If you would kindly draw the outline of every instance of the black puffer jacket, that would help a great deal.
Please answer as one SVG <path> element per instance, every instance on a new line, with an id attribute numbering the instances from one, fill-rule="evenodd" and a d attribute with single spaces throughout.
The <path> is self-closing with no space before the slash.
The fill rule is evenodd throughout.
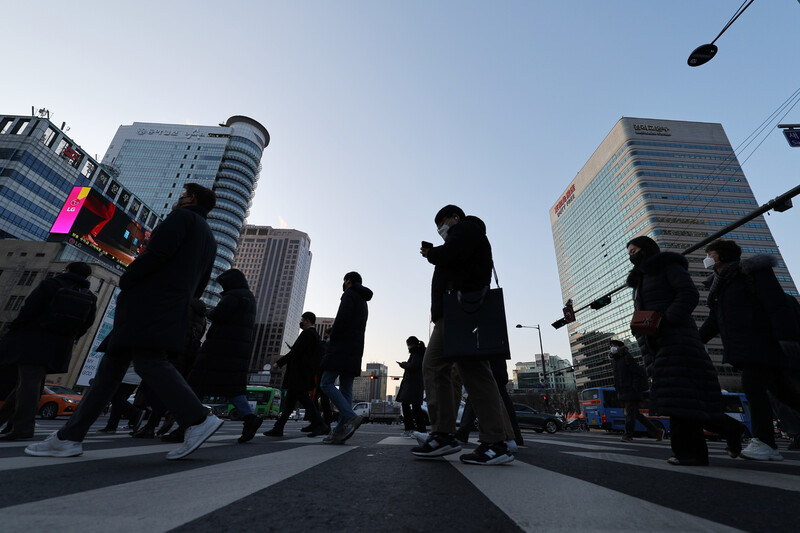
<path id="1" fill-rule="evenodd" d="M 355 284 L 343 292 L 338 310 L 331 329 L 330 337 L 326 351 L 321 363 L 321 368 L 327 371 L 338 372 L 354 376 L 360 375 L 365 339 L 365 332 L 368 316 L 368 307 L 367 302 L 371 300 L 373 292 L 363 285 Z"/>
<path id="2" fill-rule="evenodd" d="M 8 325 L 8 331 L 0 342 L 0 364 L 20 364 L 45 366 L 47 373 L 67 373 L 75 341 L 83 335 L 93 324 L 96 312 L 96 302 L 80 331 L 74 336 L 60 335 L 43 327 L 42 320 L 49 316 L 50 304 L 59 288 L 65 287 L 89 289 L 91 283 L 85 278 L 69 271 L 44 280 L 28 295 L 17 317 Z"/>
<path id="3" fill-rule="evenodd" d="M 191 386 L 205 395 L 237 396 L 246 392 L 248 366 L 254 332 L 254 325 L 256 313 L 256 301 L 242 272 L 234 268 L 221 274 L 217 279 L 223 290 L 219 304 L 208 313 L 207 317 L 211 322 L 211 326 L 195 362 L 194 367 L 189 376 Z"/>
<path id="4" fill-rule="evenodd" d="M 427 259 L 435 268 L 431 285 L 431 319 L 434 323 L 443 316 L 443 297 L 448 290 L 477 291 L 490 285 L 493 262 L 491 246 L 486 235 L 486 227 L 483 221 L 477 217 L 469 215 L 451 228 L 443 245 L 431 248 L 428 252 Z"/>
<path id="5" fill-rule="evenodd" d="M 652 379 L 651 387 L 650 410 L 652 414 L 702 420 L 718 419 L 723 416 L 723 401 L 716 372 L 700 338 L 697 327 L 691 315 L 700 298 L 688 272 L 688 262 L 682 255 L 672 252 L 661 252 L 645 259 L 639 267 L 633 269 L 628 277 L 628 285 L 634 288 L 634 305 L 636 310 L 656 310 L 663 316 L 659 335 L 654 337 L 637 336 L 648 374 Z"/>
<path id="6" fill-rule="evenodd" d="M 751 363 L 780 368 L 788 368 L 788 362 L 778 345 L 779 340 L 800 340 L 793 309 L 789 306 L 784 293 L 772 269 L 778 262 L 773 255 L 759 254 L 747 259 L 726 265 L 720 273 L 714 273 L 705 281 L 710 290 L 708 305 L 712 311 L 700 329 L 701 341 L 707 342 L 718 334 L 722 339 L 724 351 L 723 361 L 737 367 Z"/>

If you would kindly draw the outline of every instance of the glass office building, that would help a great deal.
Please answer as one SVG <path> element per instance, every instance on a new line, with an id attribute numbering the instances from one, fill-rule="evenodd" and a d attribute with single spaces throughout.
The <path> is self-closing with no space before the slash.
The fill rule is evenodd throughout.
<path id="1" fill-rule="evenodd" d="M 128 216 L 149 230 L 158 222 L 159 218 L 144 201 L 114 180 L 109 172 L 90 156 L 72 139 L 66 135 L 63 124 L 59 128 L 48 119 L 49 111 L 41 110 L 36 116 L 0 115 L 0 238 L 12 238 L 24 240 L 47 241 L 52 226 L 74 186 L 90 187 L 112 202 Z"/>
<path id="2" fill-rule="evenodd" d="M 114 171 L 115 177 L 120 183 L 134 191 L 160 215 L 167 215 L 180 195 L 184 184 L 194 182 L 214 190 L 217 197 L 217 206 L 209 215 L 208 220 L 217 242 L 217 254 L 211 281 L 204 296 L 212 304 L 216 302 L 221 289 L 214 280 L 222 272 L 232 267 L 237 251 L 237 244 L 247 217 L 259 176 L 263 151 L 269 143 L 270 137 L 265 127 L 249 117 L 234 116 L 218 126 L 202 126 L 152 123 L 136 123 L 126 126 L 120 126 L 103 159 L 103 164 Z"/>
<path id="3" fill-rule="evenodd" d="M 550 216 L 563 300 L 572 299 L 576 310 L 624 284 L 631 266 L 627 258 L 626 243 L 635 236 L 646 235 L 655 239 L 663 250 L 680 252 L 756 209 L 758 205 L 721 124 L 623 117 L 614 127 L 553 206 Z M 598 310 L 587 309 L 577 314 L 576 320 L 568 326 L 578 389 L 614 385 L 608 354 L 608 343 L 611 338 L 624 341 L 636 357 L 640 349 L 628 330 L 633 308 L 631 290 L 626 288 L 613 296 L 610 304 Z M 743 248 L 743 258 L 758 253 L 774 254 L 779 262 L 775 272 L 785 291 L 798 297 L 797 290 L 764 218 L 760 216 L 723 237 L 734 240 Z M 691 275 L 700 291 L 700 302 L 693 315 L 699 326 L 708 315 L 708 308 L 704 305 L 708 294 L 701 283 L 711 273 L 701 265 L 706 253 L 701 249 L 687 256 Z M 723 389 L 741 390 L 739 380 L 733 368 L 722 364 L 721 344 L 718 338 L 708 344 L 709 353 L 718 371 Z"/>
<path id="4" fill-rule="evenodd" d="M 266 370 L 282 355 L 288 352 L 288 345 L 293 344 L 300 332 L 299 323 L 303 310 L 311 263 L 310 238 L 306 233 L 291 229 L 278 229 L 267 226 L 254 226 L 246 225 L 239 244 L 239 251 L 234 266 L 243 272 L 256 299 L 257 307 L 255 334 L 249 366 L 250 373 Z M 284 369 L 272 371 L 271 383 L 277 387 L 282 383 Z"/>

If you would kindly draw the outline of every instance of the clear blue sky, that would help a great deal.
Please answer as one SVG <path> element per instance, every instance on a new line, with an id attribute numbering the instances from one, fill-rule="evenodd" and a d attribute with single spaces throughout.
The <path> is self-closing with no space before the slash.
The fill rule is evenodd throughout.
<path id="1" fill-rule="evenodd" d="M 392 374 L 401 373 L 393 361 L 406 359 L 405 337 L 427 338 L 431 266 L 418 256 L 419 240 L 438 241 L 432 217 L 443 204 L 455 203 L 486 221 L 500 279 L 506 293 L 508 324 L 542 324 L 544 351 L 569 358 L 567 329 L 552 330 L 562 304 L 548 216 L 549 209 L 621 116 L 719 122 L 736 148 L 800 86 L 793 36 L 800 25 L 800 4 L 792 0 L 756 1 L 718 41 L 719 55 L 704 67 L 691 69 L 685 63 L 692 49 L 713 39 L 740 5 L 740 0 L 648 2 L 637 1 L 369 2 L 364 0 L 335 2 L 69 2 L 12 2 L 3 7 L 5 49 L 0 99 L 2 113 L 29 114 L 31 106 L 49 108 L 57 125 L 66 120 L 73 138 L 90 153 L 102 156 L 119 124 L 138 122 L 217 124 L 238 113 L 263 122 L 271 134 L 249 223 L 296 228 L 310 234 L 314 256 L 305 307 L 324 317 L 336 313 L 343 273 L 357 269 L 374 292 L 364 362 L 386 362 Z M 798 184 L 799 149 L 791 149 L 771 123 L 769 136 L 743 167 L 760 205 Z M 794 236 L 800 207 L 767 218 L 792 274 L 800 276 L 800 246 Z M 530 360 L 539 351 L 537 331 L 510 329 L 513 362 Z M 782 121 L 800 124 L 800 105 Z M 610 261 L 626 261 L 623 249 Z"/>

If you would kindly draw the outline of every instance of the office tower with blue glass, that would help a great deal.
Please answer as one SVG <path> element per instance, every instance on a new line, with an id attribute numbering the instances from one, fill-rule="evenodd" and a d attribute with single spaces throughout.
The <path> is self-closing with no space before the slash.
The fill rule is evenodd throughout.
<path id="1" fill-rule="evenodd" d="M 101 162 L 110 169 L 119 183 L 135 192 L 160 215 L 166 215 L 181 194 L 184 184 L 193 182 L 215 190 L 218 205 L 209 215 L 208 220 L 217 242 L 217 255 L 211 280 L 204 296 L 210 303 L 215 304 L 222 289 L 214 280 L 222 272 L 232 267 L 237 251 L 237 244 L 247 217 L 261 169 L 261 157 L 270 140 L 268 130 L 257 121 L 245 116 L 234 116 L 218 126 L 142 123 L 120 126 Z"/>
<path id="2" fill-rule="evenodd" d="M 633 236 L 646 235 L 656 240 L 662 250 L 680 252 L 758 208 L 758 204 L 721 124 L 622 117 L 552 206 L 550 216 L 563 301 L 572 299 L 576 310 L 624 284 L 630 268 L 625 245 Z M 628 328 L 633 309 L 631 290 L 627 288 L 613 295 L 610 305 L 580 312 L 568 329 L 578 389 L 614 385 L 608 354 L 608 343 L 611 338 L 623 340 L 638 357 L 638 347 Z M 784 290 L 797 298 L 798 292 L 764 217 L 760 216 L 722 237 L 734 240 L 743 248 L 743 258 L 758 253 L 774 254 L 778 261 L 775 272 Z M 702 249 L 687 255 L 690 273 L 700 292 L 700 303 L 693 313 L 699 326 L 709 314 L 705 304 L 708 294 L 702 283 L 710 273 L 701 263 L 706 254 Z M 707 346 L 724 388 L 733 391 L 742 390 L 738 376 L 732 367 L 722 364 L 722 348 L 718 337 Z"/>
<path id="3" fill-rule="evenodd" d="M 65 132 L 70 129 L 63 124 L 57 127 L 49 118 L 50 112 L 43 108 L 34 114 L 33 108 L 31 115 L 0 115 L 0 237 L 36 241 L 48 240 L 50 230 L 74 187 L 90 187 L 115 204 L 115 208 L 122 210 L 133 220 L 150 230 L 159 219 L 142 200 L 112 180 L 110 175 Z"/>

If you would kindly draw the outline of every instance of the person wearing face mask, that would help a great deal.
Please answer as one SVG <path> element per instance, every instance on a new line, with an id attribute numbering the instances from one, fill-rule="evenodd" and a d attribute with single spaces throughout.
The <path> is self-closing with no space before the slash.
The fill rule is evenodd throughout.
<path id="1" fill-rule="evenodd" d="M 273 366 L 276 370 L 284 366 L 286 367 L 282 388 L 288 391 L 282 401 L 280 414 L 272 429 L 263 433 L 267 436 L 282 436 L 284 427 L 297 402 L 300 402 L 309 418 L 311 425 L 307 433 L 309 437 L 328 434 L 330 429 L 325 423 L 310 396 L 308 392 L 315 387 L 314 376 L 316 368 L 315 360 L 320 349 L 320 339 L 315 327 L 316 317 L 314 313 L 306 312 L 301 315 L 300 327 L 302 331 L 288 353 L 277 360 Z"/>
<path id="2" fill-rule="evenodd" d="M 800 393 L 791 378 L 800 366 L 800 342 L 795 306 L 781 287 L 773 271 L 778 259 L 768 254 L 760 254 L 741 260 L 741 247 L 731 240 L 717 240 L 707 246 L 704 264 L 714 270 L 705 283 L 709 290 L 708 303 L 710 314 L 700 329 L 701 340 L 707 342 L 719 334 L 723 345 L 723 361 L 741 370 L 742 388 L 750 403 L 753 438 L 740 455 L 746 459 L 779 461 L 783 459 L 776 447 L 772 422 L 773 414 L 767 391 L 771 392 L 777 399 L 795 410 L 800 410 Z"/>
<path id="3" fill-rule="evenodd" d="M 643 368 L 633 357 L 622 341 L 616 340 L 610 340 L 610 355 L 615 386 L 618 399 L 623 403 L 625 414 L 625 430 L 621 440 L 625 442 L 632 442 L 637 419 L 645 426 L 649 435 L 653 436 L 657 441 L 662 441 L 665 431 L 657 427 L 646 417 L 639 412 L 639 405 L 642 399 L 642 392 L 648 388 L 646 373 Z"/>
<path id="4" fill-rule="evenodd" d="M 184 443 L 167 454 L 167 460 L 180 459 L 192 453 L 217 431 L 223 422 L 209 413 L 177 370 L 168 360 L 169 354 L 183 351 L 191 297 L 200 297 L 210 279 L 216 255 L 216 241 L 206 219 L 217 203 L 214 191 L 195 183 L 186 183 L 181 194 L 181 208 L 172 211 L 154 230 L 146 250 L 133 261 L 119 279 L 119 289 L 111 338 L 106 354 L 102 359 L 91 387 L 84 396 L 78 408 L 62 428 L 43 441 L 32 444 L 25 449 L 26 454 L 36 456 L 71 457 L 83 454 L 82 442 L 90 428 L 112 397 L 132 361 L 137 374 L 150 384 L 181 427 L 186 427 Z"/>
<path id="5" fill-rule="evenodd" d="M 671 447 L 674 455 L 667 460 L 671 465 L 702 466 L 710 464 L 703 430 L 707 429 L 726 438 L 728 455 L 735 458 L 741 451 L 741 436 L 745 429 L 743 425 L 725 414 L 722 394 L 716 371 L 704 347 L 692 314 L 699 300 L 699 293 L 688 272 L 688 260 L 683 256 L 673 252 L 662 252 L 654 240 L 646 236 L 638 236 L 626 244 L 629 258 L 634 266 L 627 277 L 627 285 L 633 289 L 634 308 L 638 310 L 657 311 L 661 319 L 658 335 L 637 335 L 647 374 L 651 378 L 650 399 L 650 415 L 670 416 Z"/>
<path id="6" fill-rule="evenodd" d="M 343 292 L 334 322 L 331 328 L 328 345 L 320 365 L 322 372 L 320 380 L 320 387 L 339 412 L 337 425 L 322 442 L 326 444 L 342 444 L 353 435 L 362 422 L 362 417 L 355 414 L 352 408 L 352 399 L 354 378 L 360 375 L 364 348 L 365 334 L 368 317 L 368 302 L 373 298 L 373 292 L 362 284 L 362 276 L 357 272 L 348 272 L 344 277 L 342 288 Z M 338 378 L 339 388 L 334 385 Z"/>
<path id="7" fill-rule="evenodd" d="M 493 265 L 491 248 L 483 221 L 474 216 L 466 216 L 461 208 L 452 204 L 444 207 L 436 214 L 434 221 L 445 244 L 434 247 L 423 246 L 419 252 L 435 267 L 431 285 L 431 320 L 434 326 L 423 360 L 423 377 L 426 391 L 431 430 L 425 442 L 412 449 L 411 453 L 419 457 L 438 457 L 458 452 L 462 449 L 455 437 L 457 412 L 457 405 L 453 400 L 454 387 L 452 373 L 453 361 L 443 357 L 444 339 L 444 295 L 448 290 L 479 291 L 489 287 Z M 497 465 L 514 461 L 514 456 L 505 441 L 514 438 L 513 432 L 506 434 L 504 422 L 504 406 L 488 361 L 456 361 L 455 365 L 478 418 L 480 446 L 472 453 L 461 455 L 460 460 L 466 464 Z"/>

